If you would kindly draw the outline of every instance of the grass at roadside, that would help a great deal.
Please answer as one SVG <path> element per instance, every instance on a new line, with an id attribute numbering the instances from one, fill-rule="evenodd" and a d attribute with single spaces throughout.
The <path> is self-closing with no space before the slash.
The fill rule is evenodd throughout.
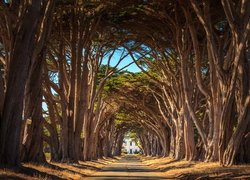
<path id="1" fill-rule="evenodd" d="M 183 179 L 210 179 L 214 178 L 219 179 L 250 179 L 250 165 L 236 165 L 229 167 L 223 167 L 218 163 L 208 163 L 204 162 L 194 161 L 191 162 L 182 160 L 180 161 L 175 160 L 167 157 L 167 158 L 146 157 L 142 157 L 143 161 L 152 168 L 157 169 L 162 172 L 163 172 L 166 177 L 166 178 Z"/>
<path id="2" fill-rule="evenodd" d="M 0 167 L 0 179 L 17 179 L 22 180 L 30 179 L 34 180 L 39 179 L 48 180 L 75 179 L 82 179 L 87 176 L 94 173 L 99 170 L 106 165 L 115 162 L 120 158 L 118 157 L 114 157 L 116 158 L 105 158 L 94 161 L 79 162 L 79 164 L 54 163 L 49 163 L 41 165 L 39 164 L 24 163 L 20 168 L 9 169 Z"/>

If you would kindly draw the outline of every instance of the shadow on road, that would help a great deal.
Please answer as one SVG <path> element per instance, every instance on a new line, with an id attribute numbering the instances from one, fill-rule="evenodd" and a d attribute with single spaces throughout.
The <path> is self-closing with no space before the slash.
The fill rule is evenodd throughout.
<path id="1" fill-rule="evenodd" d="M 96 173 L 86 179 L 102 179 L 106 180 L 121 179 L 147 179 L 154 180 L 163 179 L 167 179 L 161 174 L 160 170 L 154 169 L 149 167 L 143 163 L 141 159 L 137 156 L 133 155 L 126 155 L 121 159 L 117 162 L 109 165 L 103 168 L 100 172 Z"/>

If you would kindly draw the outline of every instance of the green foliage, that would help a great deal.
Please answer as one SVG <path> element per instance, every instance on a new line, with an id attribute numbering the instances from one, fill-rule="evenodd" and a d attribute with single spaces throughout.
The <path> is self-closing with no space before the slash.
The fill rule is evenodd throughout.
<path id="1" fill-rule="evenodd" d="M 50 135 L 50 133 L 48 129 L 44 127 L 43 128 L 43 134 L 49 137 Z"/>
<path id="2" fill-rule="evenodd" d="M 124 80 L 124 76 L 114 76 L 110 78 L 107 82 L 104 88 L 105 93 L 106 92 L 110 92 L 108 93 L 116 91 L 123 85 Z"/>
<path id="3" fill-rule="evenodd" d="M 119 71 L 117 68 L 115 69 L 112 67 L 107 67 L 107 65 L 102 65 L 99 70 L 97 75 L 98 77 L 97 83 L 100 84 L 101 81 L 106 77 L 105 73 L 107 69 L 108 68 L 109 72 L 112 69 L 114 69 L 114 72 L 107 80 L 104 87 L 104 91 L 107 93 L 114 91 L 117 89 L 119 89 L 124 81 L 124 77 L 126 77 L 127 73 L 127 71 Z"/>
<path id="4" fill-rule="evenodd" d="M 139 13 L 143 13 L 146 9 L 146 6 L 141 4 L 137 5 L 133 4 L 134 5 L 128 6 L 122 9 L 116 14 L 112 14 L 112 18 L 110 20 L 111 22 L 116 23 L 122 23 L 122 22 L 131 20 L 133 16 L 138 16 Z"/>

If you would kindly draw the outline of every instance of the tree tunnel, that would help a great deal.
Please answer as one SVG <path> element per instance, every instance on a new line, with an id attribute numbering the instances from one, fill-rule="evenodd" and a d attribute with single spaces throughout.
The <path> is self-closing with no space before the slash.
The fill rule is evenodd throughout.
<path id="1" fill-rule="evenodd" d="M 250 1 L 238 0 L 221 0 L 217 1 L 201 0 L 91 0 L 87 1 L 55 0 L 8 1 L 0 1 L 0 148 L 0 164 L 16 166 L 23 162 L 46 162 L 45 153 L 51 153 L 51 161 L 58 162 L 73 163 L 105 157 L 121 155 L 123 139 L 127 132 L 132 131 L 138 136 L 143 155 L 171 157 L 180 160 L 218 161 L 223 165 L 231 165 L 237 163 L 249 163 L 250 131 L 250 63 L 249 59 Z"/>

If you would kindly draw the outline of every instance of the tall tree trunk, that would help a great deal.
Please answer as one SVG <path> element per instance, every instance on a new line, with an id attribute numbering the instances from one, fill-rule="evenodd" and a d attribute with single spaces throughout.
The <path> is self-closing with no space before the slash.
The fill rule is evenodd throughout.
<path id="1" fill-rule="evenodd" d="M 120 156 L 121 154 L 121 153 L 123 142 L 124 137 L 123 133 L 119 133 L 117 139 L 116 145 L 114 149 L 114 154 L 112 155 L 116 156 Z"/>
<path id="2" fill-rule="evenodd" d="M 21 150 L 21 157 L 22 161 L 29 162 L 29 161 L 36 162 L 44 162 L 46 161 L 45 157 L 43 153 L 43 142 L 42 137 L 43 131 L 42 102 L 42 86 L 41 88 L 42 80 L 42 64 L 44 63 L 46 51 L 45 47 L 38 57 L 38 59 L 33 65 L 30 73 L 30 77 L 26 87 L 26 93 L 24 113 L 24 117 L 26 121 L 23 143 Z"/>
<path id="3" fill-rule="evenodd" d="M 194 138 L 194 126 L 192 120 L 191 122 L 191 117 L 189 116 L 187 111 L 185 111 L 184 130 L 184 135 L 185 151 L 185 159 L 189 161 L 194 160 L 196 157 L 196 152 Z"/>
<path id="4" fill-rule="evenodd" d="M 175 129 L 173 124 L 170 129 L 170 149 L 169 156 L 173 158 L 174 158 L 175 154 L 175 142 L 176 144 L 175 139 L 176 134 Z"/>
<path id="5" fill-rule="evenodd" d="M 15 36 L 12 55 L 8 75 L 7 89 L 4 103 L 3 112 L 0 124 L 0 163 L 11 165 L 20 165 L 20 158 L 19 154 L 20 146 L 20 138 L 22 119 L 24 97 L 25 87 L 28 76 L 30 66 L 33 55 L 36 38 L 36 34 L 38 26 L 40 15 L 42 0 L 33 0 L 29 6 L 26 12 L 23 17 L 21 24 Z"/>
<path id="6" fill-rule="evenodd" d="M 46 141 L 50 145 L 51 161 L 53 162 L 57 162 L 61 161 L 62 154 L 60 150 L 60 146 L 58 136 L 56 129 L 53 124 L 50 124 L 44 120 L 45 121 L 44 124 L 46 128 L 49 132 L 50 136 L 49 137 L 44 135 L 45 136 L 43 136 Z"/>
<path id="7" fill-rule="evenodd" d="M 2 72 L 1 67 L 0 65 L 0 120 L 2 116 L 2 112 L 4 103 L 4 95 L 5 97 L 4 88 L 4 81 Z"/>
<path id="8" fill-rule="evenodd" d="M 176 129 L 175 146 L 175 159 L 179 160 L 184 158 L 185 154 L 184 137 L 183 131 L 184 129 L 184 122 L 182 117 L 179 117 L 176 122 Z"/>
<path id="9" fill-rule="evenodd" d="M 79 104 L 78 104 L 81 109 L 79 110 L 79 114 L 78 118 L 79 118 L 76 124 L 75 135 L 75 151 L 76 159 L 78 158 L 79 160 L 80 152 L 80 147 L 81 139 L 80 139 L 82 131 L 85 131 L 83 132 L 85 136 L 84 139 L 84 147 L 88 147 L 89 143 L 91 143 L 90 139 L 91 125 L 89 111 L 89 89 L 88 80 L 89 76 L 88 61 L 86 58 L 82 69 L 83 71 L 81 77 L 80 97 Z M 90 149 L 88 148 L 84 148 L 83 151 L 83 155 L 85 160 L 89 159 L 87 154 L 89 154 Z"/>
<path id="10" fill-rule="evenodd" d="M 242 139 L 250 121 L 250 114 L 249 109 L 250 103 L 250 95 L 246 102 L 247 104 L 247 109 L 244 110 L 239 116 L 239 120 L 237 125 L 235 131 L 231 137 L 225 150 L 223 154 L 223 159 L 222 157 L 221 163 L 224 165 L 231 165 L 234 163 L 235 159 L 235 157 L 239 149 Z"/>

